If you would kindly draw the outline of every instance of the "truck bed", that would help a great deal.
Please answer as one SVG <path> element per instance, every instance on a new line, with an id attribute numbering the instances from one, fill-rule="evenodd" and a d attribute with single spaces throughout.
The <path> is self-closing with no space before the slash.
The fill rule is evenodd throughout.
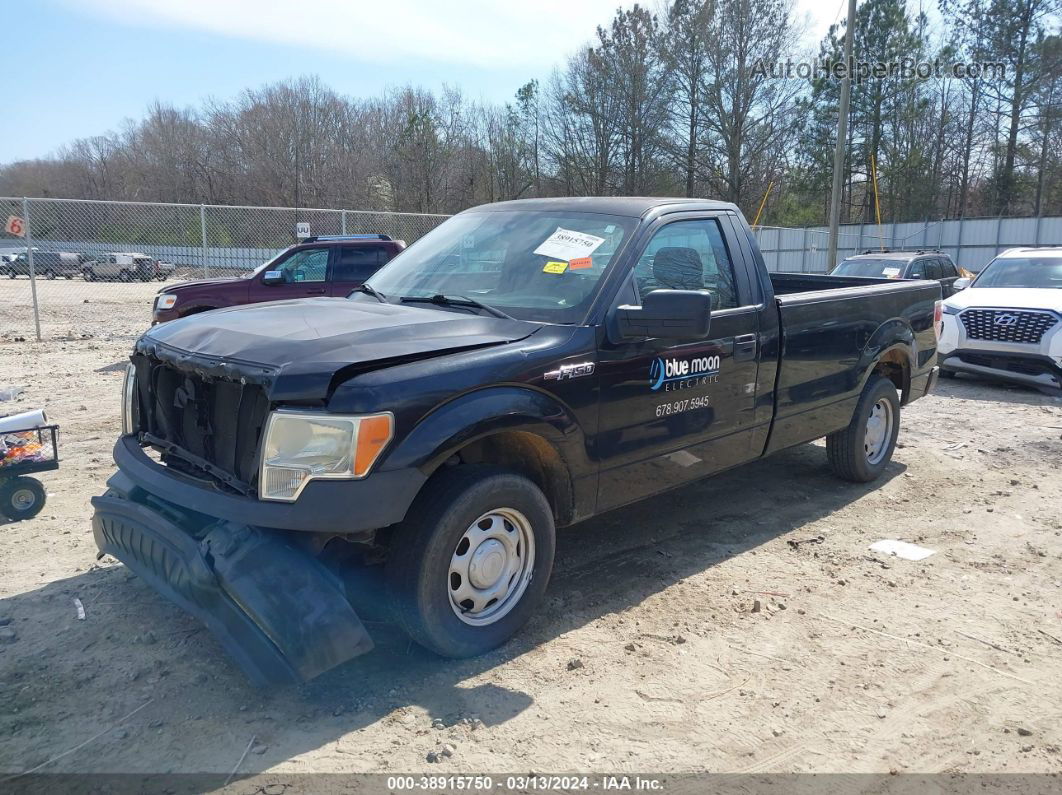
<path id="1" fill-rule="evenodd" d="M 890 284 L 895 284 L 896 280 L 873 277 L 862 277 L 832 276 L 820 274 L 770 272 L 769 276 L 776 296 L 783 296 L 797 293 L 830 291 L 854 287 Z"/>
<path id="2" fill-rule="evenodd" d="M 783 334 L 775 396 L 775 419 L 767 452 L 808 441 L 844 427 L 851 417 L 870 364 L 895 345 L 907 358 L 908 373 L 924 373 L 936 350 L 936 336 L 933 330 L 935 305 L 942 295 L 938 281 L 904 281 L 876 278 L 770 273 Z"/>

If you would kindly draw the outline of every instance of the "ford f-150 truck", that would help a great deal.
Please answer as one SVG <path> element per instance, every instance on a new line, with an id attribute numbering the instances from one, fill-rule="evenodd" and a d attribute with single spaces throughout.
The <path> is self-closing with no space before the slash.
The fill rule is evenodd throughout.
<path id="1" fill-rule="evenodd" d="M 935 380 L 941 286 L 933 282 L 768 273 L 749 228 L 735 205 L 702 200 L 649 198 L 565 198 L 500 202 L 459 213 L 402 253 L 349 296 L 282 301 L 210 312 L 155 326 L 136 342 L 123 389 L 123 432 L 114 449 L 118 470 L 94 505 L 93 531 L 101 555 L 108 552 L 208 626 L 256 682 L 306 680 L 373 647 L 360 615 L 381 609 L 420 644 L 446 657 L 482 654 L 512 637 L 540 602 L 552 572 L 556 528 L 825 435 L 828 461 L 841 478 L 867 483 L 882 474 L 894 450 L 902 406 L 928 393 Z M 379 590 L 348 587 L 353 570 L 376 573 Z"/>

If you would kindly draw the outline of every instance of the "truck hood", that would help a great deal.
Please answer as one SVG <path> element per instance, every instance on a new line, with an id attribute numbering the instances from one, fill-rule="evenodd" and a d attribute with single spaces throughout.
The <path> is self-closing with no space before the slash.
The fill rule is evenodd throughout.
<path id="1" fill-rule="evenodd" d="M 172 285 L 167 286 L 157 291 L 161 294 L 168 294 L 179 293 L 186 290 L 191 289 L 221 285 L 244 281 L 242 278 L 231 277 L 227 278 L 218 278 L 187 281 Z"/>
<path id="2" fill-rule="evenodd" d="M 946 300 L 945 304 L 959 310 L 974 307 L 1033 309 L 1044 309 L 1062 312 L 1062 289 L 1052 288 L 985 288 L 971 287 L 957 293 Z"/>
<path id="3" fill-rule="evenodd" d="M 518 341 L 540 330 L 540 324 L 422 306 L 398 305 L 338 298 L 312 298 L 258 304 L 202 313 L 153 327 L 137 341 L 136 351 L 208 377 L 244 380 L 264 386 L 271 401 L 318 400 L 327 398 L 334 383 L 362 371 L 475 348 Z"/>

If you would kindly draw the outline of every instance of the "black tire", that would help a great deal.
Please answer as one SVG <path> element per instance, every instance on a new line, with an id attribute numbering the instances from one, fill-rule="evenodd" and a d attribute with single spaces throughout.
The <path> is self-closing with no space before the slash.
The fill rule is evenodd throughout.
<path id="1" fill-rule="evenodd" d="M 955 370 L 949 368 L 941 367 L 939 373 L 942 378 L 954 379 L 958 376 Z"/>
<path id="2" fill-rule="evenodd" d="M 54 280 L 56 277 L 56 273 L 50 269 L 45 271 L 44 276 L 49 280 Z"/>
<path id="3" fill-rule="evenodd" d="M 128 270 L 122 269 L 118 275 L 118 281 L 123 282 L 132 282 L 132 275 Z"/>
<path id="4" fill-rule="evenodd" d="M 46 492 L 41 482 L 33 478 L 23 476 L 13 478 L 4 482 L 0 483 L 0 513 L 12 521 L 19 521 L 34 517 L 42 510 L 46 501 Z"/>
<path id="5" fill-rule="evenodd" d="M 900 424 L 900 406 L 895 385 L 883 376 L 873 375 L 865 386 L 850 423 L 845 429 L 826 436 L 828 461 L 835 474 L 843 479 L 854 482 L 869 482 L 877 479 L 888 465 L 894 452 Z M 885 400 L 891 412 L 891 427 L 887 429 L 887 437 L 884 441 L 884 448 L 878 447 L 878 455 L 868 456 L 866 444 L 867 425 L 875 406 Z"/>
<path id="6" fill-rule="evenodd" d="M 502 645 L 523 626 L 541 600 L 550 579 L 555 549 L 555 525 L 549 501 L 533 482 L 519 474 L 489 466 L 462 466 L 441 471 L 426 485 L 409 510 L 406 520 L 396 527 L 390 541 L 389 554 L 385 572 L 392 613 L 399 626 L 417 643 L 443 656 L 457 658 L 476 656 Z M 458 617 L 448 589 L 454 587 L 450 565 L 464 535 L 484 514 L 501 509 L 516 510 L 526 518 L 534 541 L 534 560 L 529 566 L 530 578 L 522 594 L 515 594 L 511 608 L 492 623 L 473 625 Z"/>

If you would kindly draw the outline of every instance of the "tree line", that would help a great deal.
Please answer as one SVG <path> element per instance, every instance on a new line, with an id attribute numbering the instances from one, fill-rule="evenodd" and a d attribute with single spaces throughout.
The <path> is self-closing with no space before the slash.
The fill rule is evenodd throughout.
<path id="1" fill-rule="evenodd" d="M 827 218 L 840 88 L 835 75 L 774 67 L 803 57 L 804 63 L 840 63 L 845 23 L 833 25 L 814 53 L 802 53 L 802 32 L 789 0 L 671 0 L 658 14 L 639 4 L 619 11 L 545 81 L 531 80 L 503 105 L 471 101 L 458 89 L 400 88 L 370 99 L 341 96 L 315 76 L 300 77 L 187 109 L 156 102 L 143 117 L 112 133 L 74 141 L 50 157 L 0 166 L 0 194 L 170 202 L 325 207 L 449 213 L 483 202 L 554 195 L 686 195 L 732 200 L 752 219 L 766 195 L 762 223 L 786 226 L 821 224 Z M 841 222 L 907 221 L 968 216 L 1062 214 L 1062 39 L 1057 31 L 1062 0 L 941 0 L 934 22 L 901 0 L 865 0 L 858 6 L 853 59 L 861 64 L 990 64 L 995 69 L 939 70 L 930 75 L 889 68 L 853 80 Z"/>

